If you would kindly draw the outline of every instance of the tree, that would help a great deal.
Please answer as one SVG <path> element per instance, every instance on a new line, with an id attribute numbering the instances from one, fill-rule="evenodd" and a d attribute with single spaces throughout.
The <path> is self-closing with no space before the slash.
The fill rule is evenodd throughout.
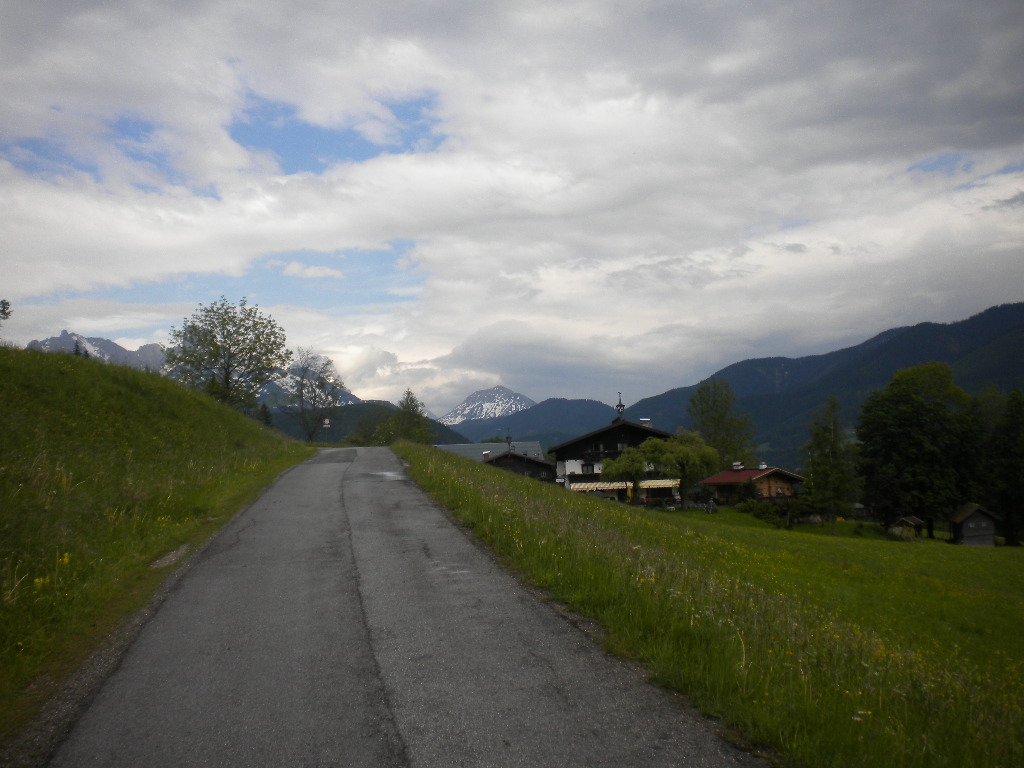
<path id="1" fill-rule="evenodd" d="M 257 306 L 248 306 L 244 296 L 237 306 L 222 298 L 208 305 L 200 305 L 180 329 L 172 328 L 170 334 L 171 347 L 166 352 L 165 371 L 172 377 L 192 387 L 206 392 L 221 401 L 240 408 L 254 408 L 257 394 L 268 383 L 276 379 L 291 359 L 291 353 L 286 349 L 284 332 L 272 318 L 263 314 Z"/>
<path id="2" fill-rule="evenodd" d="M 719 453 L 719 468 L 730 467 L 734 462 L 751 463 L 753 456 L 753 442 L 754 428 L 748 415 L 734 411 L 735 398 L 731 385 L 724 379 L 714 379 L 701 383 L 691 397 L 687 409 L 693 429 L 701 436 L 706 444 Z"/>
<path id="3" fill-rule="evenodd" d="M 845 438 L 840 416 L 840 405 L 837 398 L 831 397 L 809 425 L 809 440 L 803 447 L 806 457 L 805 473 L 807 477 L 805 492 L 808 506 L 824 518 L 831 521 L 834 535 L 836 517 L 850 508 L 857 495 L 857 481 L 854 446 Z"/>
<path id="4" fill-rule="evenodd" d="M 631 485 L 631 500 L 633 504 L 639 504 L 639 489 L 640 483 L 646 476 L 649 469 L 648 459 L 640 449 L 631 446 L 625 448 L 617 458 L 608 460 L 602 463 L 601 478 L 613 481 L 628 481 Z"/>
<path id="5" fill-rule="evenodd" d="M 324 418 L 330 409 L 338 406 L 344 391 L 342 382 L 338 376 L 332 361 L 323 355 L 315 354 L 311 349 L 298 347 L 281 386 L 286 394 L 286 404 L 280 409 L 297 420 L 308 442 L 312 442 L 320 429 Z"/>
<path id="6" fill-rule="evenodd" d="M 928 363 L 899 371 L 885 388 L 871 394 L 862 407 L 856 433 L 860 442 L 860 470 L 865 482 L 865 502 L 881 513 L 886 525 L 903 515 L 911 514 L 927 521 L 929 536 L 934 536 L 934 520 L 950 515 L 963 498 L 970 480 L 971 454 L 977 441 L 973 436 L 975 425 L 968 416 L 969 396 L 953 384 L 950 366 L 940 363 Z"/>
<path id="7" fill-rule="evenodd" d="M 259 422 L 268 427 L 272 427 L 273 423 L 272 416 L 269 408 L 265 401 L 260 405 L 258 417 Z"/>
<path id="8" fill-rule="evenodd" d="M 398 405 L 397 410 L 377 427 L 374 437 L 376 444 L 386 445 L 398 440 L 405 440 L 416 443 L 429 444 L 432 439 L 432 434 L 423 404 L 408 388 Z"/>
<path id="9" fill-rule="evenodd" d="M 984 504 L 1003 517 L 1003 534 L 1007 544 L 1016 546 L 1020 544 L 1019 531 L 1024 523 L 1024 392 L 1015 389 L 1007 398 L 1001 415 L 995 423 L 984 449 L 984 464 L 987 470 L 983 494 Z"/>
<path id="10" fill-rule="evenodd" d="M 4 299 L 0 299 L 0 321 L 8 320 L 13 313 L 10 307 L 8 300 Z"/>
<path id="11" fill-rule="evenodd" d="M 666 477 L 680 480 L 679 488 L 681 499 L 685 500 L 688 491 L 700 480 L 714 473 L 719 465 L 719 456 L 715 449 L 707 445 L 697 432 L 679 430 L 671 439 L 648 438 L 639 448 L 656 473 Z"/>

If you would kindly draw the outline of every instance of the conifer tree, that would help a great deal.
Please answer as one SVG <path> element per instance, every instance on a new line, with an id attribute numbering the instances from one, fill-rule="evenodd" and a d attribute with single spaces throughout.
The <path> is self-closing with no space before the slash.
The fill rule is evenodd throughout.
<path id="1" fill-rule="evenodd" d="M 687 407 L 692 427 L 700 436 L 706 444 L 718 452 L 720 468 L 730 467 L 735 461 L 747 464 L 752 461 L 754 428 L 749 416 L 735 410 L 735 395 L 729 382 L 724 379 L 712 379 L 701 384 L 693 394 Z"/>
<path id="2" fill-rule="evenodd" d="M 832 523 L 832 532 L 835 533 L 835 522 L 837 517 L 849 510 L 857 495 L 857 479 L 854 459 L 855 453 L 852 443 L 846 439 L 840 417 L 840 402 L 833 396 L 815 417 L 809 426 L 809 440 L 804 446 L 807 481 L 805 488 L 806 500 L 813 510 Z"/>

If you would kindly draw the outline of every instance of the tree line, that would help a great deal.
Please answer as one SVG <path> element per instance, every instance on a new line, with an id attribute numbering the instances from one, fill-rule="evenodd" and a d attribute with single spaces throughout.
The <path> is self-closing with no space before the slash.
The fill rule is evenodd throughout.
<path id="1" fill-rule="evenodd" d="M 993 387 L 973 397 L 954 384 L 950 365 L 933 362 L 898 371 L 887 386 L 867 396 L 852 430 L 845 428 L 837 398 L 831 398 L 812 417 L 803 449 L 805 481 L 799 504 L 802 510 L 832 521 L 849 513 L 856 502 L 863 502 L 866 512 L 887 526 L 907 515 L 921 519 L 932 537 L 936 523 L 947 522 L 965 502 L 977 502 L 1002 518 L 1002 532 L 1008 544 L 1018 545 L 1024 516 L 1024 393 L 1017 389 L 1007 394 Z M 732 388 L 723 378 L 702 383 L 691 397 L 688 410 L 694 433 L 681 431 L 669 442 L 674 452 L 699 443 L 717 457 L 706 476 L 737 463 L 750 464 L 755 453 L 754 427 L 749 418 L 736 410 Z M 625 479 L 642 478 L 641 469 L 665 473 L 666 463 L 655 458 L 664 449 L 650 440 L 611 463 L 612 475 Z M 679 473 L 682 489 L 691 488 L 690 475 Z"/>

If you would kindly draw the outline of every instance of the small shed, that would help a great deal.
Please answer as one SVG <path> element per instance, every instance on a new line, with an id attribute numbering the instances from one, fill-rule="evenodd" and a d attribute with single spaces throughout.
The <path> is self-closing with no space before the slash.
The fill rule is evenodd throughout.
<path id="1" fill-rule="evenodd" d="M 995 546 L 995 539 L 998 523 L 1002 517 L 974 503 L 967 503 L 962 506 L 950 520 L 953 542 L 959 544 L 983 546 Z"/>
<path id="2" fill-rule="evenodd" d="M 889 527 L 889 533 L 898 537 L 906 541 L 912 541 L 920 538 L 925 521 L 913 515 L 906 515 L 893 522 Z"/>

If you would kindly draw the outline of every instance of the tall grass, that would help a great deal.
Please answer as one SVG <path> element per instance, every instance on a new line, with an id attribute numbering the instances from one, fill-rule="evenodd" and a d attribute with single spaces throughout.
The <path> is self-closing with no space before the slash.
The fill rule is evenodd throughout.
<path id="1" fill-rule="evenodd" d="M 9 737 L 37 703 L 40 674 L 52 681 L 68 671 L 120 613 L 137 605 L 160 580 L 149 564 L 160 555 L 207 535 L 285 468 L 311 452 L 210 399 L 157 376 L 76 357 L 0 347 L 0 723 L 0 736 Z"/>
<path id="2" fill-rule="evenodd" d="M 604 622 L 610 649 L 644 661 L 657 681 L 687 693 L 704 711 L 721 718 L 752 742 L 772 747 L 792 766 L 1011 766 L 1024 764 L 1024 693 L 1022 635 L 1024 631 L 1024 552 L 832 539 L 729 525 L 646 512 L 569 493 L 432 449 L 405 445 L 398 447 L 414 479 L 529 578 L 575 609 Z"/>

